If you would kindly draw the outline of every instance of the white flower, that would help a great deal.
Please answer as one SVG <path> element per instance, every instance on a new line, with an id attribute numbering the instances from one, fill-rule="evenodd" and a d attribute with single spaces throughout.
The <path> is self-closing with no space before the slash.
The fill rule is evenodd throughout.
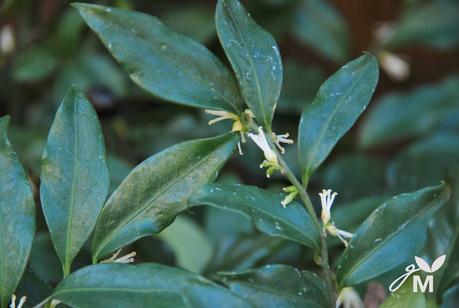
<path id="1" fill-rule="evenodd" d="M 336 304 L 336 308 L 339 308 L 341 305 L 346 308 L 363 308 L 365 307 L 357 292 L 352 288 L 351 287 L 347 287 L 342 289 L 337 299 Z"/>
<path id="2" fill-rule="evenodd" d="M 319 195 L 321 199 L 321 205 L 322 209 L 321 214 L 321 218 L 323 222 L 325 225 L 329 223 L 331 216 L 331 208 L 334 200 L 337 194 L 336 192 L 331 193 L 333 192 L 330 189 L 326 190 L 324 189 Z"/>
<path id="3" fill-rule="evenodd" d="M 281 202 L 281 204 L 284 208 L 295 199 L 298 194 L 298 191 L 296 187 L 292 185 L 292 186 L 285 187 L 284 186 L 283 191 L 288 193 L 288 194 Z"/>
<path id="4" fill-rule="evenodd" d="M 136 256 L 136 252 L 134 251 L 122 257 L 118 258 L 117 257 L 120 253 L 122 249 L 120 249 L 112 255 L 109 259 L 103 260 L 99 263 L 133 263 L 134 261 L 134 257 Z"/>
<path id="5" fill-rule="evenodd" d="M 283 155 L 285 152 L 285 147 L 284 149 L 281 145 L 281 143 L 292 144 L 295 142 L 291 139 L 288 139 L 289 135 L 288 133 L 283 134 L 281 135 L 277 135 L 274 133 L 272 133 L 273 140 L 276 146 L 281 152 Z"/>
<path id="6" fill-rule="evenodd" d="M 209 121 L 207 125 L 212 125 L 220 121 L 227 120 L 232 120 L 233 122 L 232 128 L 232 132 L 240 132 L 241 140 L 244 144 L 246 142 L 245 135 L 247 128 L 243 124 L 239 116 L 233 113 L 227 111 L 217 110 L 213 110 L 205 109 L 204 112 L 218 117 Z M 244 112 L 245 117 L 249 119 L 254 118 L 253 113 L 247 108 Z M 243 156 L 243 154 L 240 142 L 238 142 L 238 146 L 239 154 Z"/>
<path id="7" fill-rule="evenodd" d="M 248 135 L 257 145 L 263 152 L 265 159 L 260 166 L 260 168 L 267 167 L 267 177 L 269 178 L 272 173 L 276 170 L 281 170 L 276 153 L 273 151 L 268 142 L 262 127 L 258 127 L 258 134 L 254 134 L 250 133 Z"/>
<path id="8" fill-rule="evenodd" d="M 345 238 L 352 238 L 353 234 L 343 230 L 338 229 L 332 221 L 330 224 L 331 214 L 331 208 L 333 204 L 334 200 L 337 195 L 338 194 L 329 189 L 327 190 L 324 189 L 319 195 L 321 199 L 321 205 L 322 209 L 321 214 L 321 218 L 325 229 L 329 234 L 333 236 L 337 236 L 346 247 L 349 245 Z"/>
<path id="9" fill-rule="evenodd" d="M 1 29 L 0 34 L 0 52 L 6 55 L 14 51 L 15 47 L 15 42 L 13 30 L 11 26 L 7 25 Z"/>
<path id="10" fill-rule="evenodd" d="M 395 54 L 388 51 L 383 50 L 383 51 L 378 52 L 378 58 L 383 69 L 387 74 L 390 78 L 396 81 L 401 81 L 405 79 L 409 76 L 410 72 L 410 66 L 407 61 L 400 56 Z"/>
<path id="11" fill-rule="evenodd" d="M 16 305 L 16 296 L 13 294 L 11 298 L 11 303 L 9 307 L 12 308 L 22 308 L 22 307 L 26 301 L 27 297 L 26 296 L 22 296 L 17 306 Z"/>
<path id="12" fill-rule="evenodd" d="M 377 44 L 380 45 L 386 44 L 392 37 L 395 31 L 395 28 L 394 23 L 390 22 L 382 22 L 377 25 L 377 27 L 373 33 L 374 38 Z"/>

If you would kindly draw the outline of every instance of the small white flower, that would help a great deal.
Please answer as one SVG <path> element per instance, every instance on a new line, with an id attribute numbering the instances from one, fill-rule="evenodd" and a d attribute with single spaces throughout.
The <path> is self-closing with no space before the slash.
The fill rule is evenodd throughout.
<path id="1" fill-rule="evenodd" d="M 383 50 L 378 53 L 378 58 L 383 69 L 387 74 L 390 78 L 396 81 L 401 81 L 405 79 L 409 76 L 410 72 L 410 67 L 409 63 L 400 56 L 395 54 L 388 51 Z"/>
<path id="2" fill-rule="evenodd" d="M 6 55 L 14 51 L 15 47 L 15 41 L 14 36 L 13 29 L 11 26 L 7 25 L 1 29 L 0 34 L 0 52 Z"/>
<path id="3" fill-rule="evenodd" d="M 99 263 L 133 263 L 134 261 L 134 257 L 136 256 L 136 252 L 134 251 L 126 255 L 119 258 L 116 257 L 120 254 L 120 253 L 122 249 L 120 249 L 112 255 L 109 259 L 103 260 Z"/>
<path id="4" fill-rule="evenodd" d="M 12 308 L 22 308 L 24 304 L 25 303 L 27 298 L 26 296 L 22 296 L 17 306 L 16 305 L 16 296 L 13 294 L 11 298 L 11 303 L 9 307 Z"/>
<path id="5" fill-rule="evenodd" d="M 319 195 L 321 199 L 321 205 L 322 209 L 321 214 L 321 218 L 324 225 L 325 230 L 332 236 L 337 236 L 346 247 L 349 245 L 345 238 L 352 238 L 353 234 L 343 230 L 338 229 L 333 222 L 330 222 L 331 216 L 331 208 L 336 197 L 337 193 L 329 189 L 327 190 L 324 189 Z"/>
<path id="6" fill-rule="evenodd" d="M 346 308 L 363 308 L 365 307 L 363 302 L 360 298 L 358 294 L 353 288 L 349 287 L 342 289 L 337 299 L 336 304 L 336 308 L 339 308 L 341 305 Z"/>
<path id="7" fill-rule="evenodd" d="M 325 225 L 329 223 L 331 216 L 331 208 L 334 200 L 337 195 L 336 191 L 332 193 L 332 190 L 329 189 L 327 190 L 324 189 L 319 195 L 321 199 L 321 205 L 322 209 L 321 214 L 321 218 L 323 222 Z"/>
<path id="8" fill-rule="evenodd" d="M 218 117 L 209 121 L 207 125 L 212 125 L 218 122 L 225 120 L 232 120 L 233 122 L 232 128 L 232 132 L 239 132 L 241 139 L 242 143 L 246 143 L 245 135 L 247 128 L 243 124 L 239 116 L 233 113 L 225 111 L 219 110 L 213 110 L 205 109 L 204 112 Z M 245 117 L 249 119 L 254 118 L 253 113 L 247 108 L 244 112 Z M 239 154 L 243 156 L 243 154 L 240 142 L 238 142 L 238 146 Z"/>
<path id="9" fill-rule="evenodd" d="M 281 204 L 284 208 L 295 199 L 298 194 L 298 191 L 296 187 L 292 185 L 292 186 L 285 187 L 284 186 L 283 191 L 288 193 L 288 194 L 281 202 Z"/>
<path id="10" fill-rule="evenodd" d="M 293 144 L 295 142 L 291 139 L 288 139 L 289 135 L 289 133 L 286 133 L 281 135 L 277 135 L 274 133 L 272 133 L 273 140 L 276 146 L 281 152 L 283 155 L 285 152 L 285 147 L 284 149 L 281 145 L 281 143 L 289 144 Z"/>
<path id="11" fill-rule="evenodd" d="M 377 27 L 373 33 L 373 36 L 376 42 L 379 46 L 384 44 L 388 42 L 392 37 L 395 31 L 395 28 L 394 23 L 390 22 L 382 22 L 377 25 Z"/>
<path id="12" fill-rule="evenodd" d="M 260 166 L 260 168 L 266 167 L 267 171 L 266 176 L 267 174 L 268 179 L 272 173 L 276 170 L 281 170 L 276 153 L 272 150 L 267 140 L 262 127 L 258 127 L 258 134 L 254 134 L 250 133 L 248 135 L 257 145 L 263 152 L 265 159 Z"/>

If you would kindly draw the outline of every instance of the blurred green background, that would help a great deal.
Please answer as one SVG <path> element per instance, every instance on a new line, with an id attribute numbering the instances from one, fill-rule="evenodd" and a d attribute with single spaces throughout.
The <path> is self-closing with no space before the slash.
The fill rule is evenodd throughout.
<path id="1" fill-rule="evenodd" d="M 309 191 L 313 197 L 323 188 L 331 188 L 339 193 L 334 214 L 336 224 L 351 232 L 387 196 L 437 184 L 442 180 L 455 183 L 459 168 L 459 43 L 459 1 L 387 0 L 251 0 L 244 2 L 254 19 L 274 35 L 281 49 L 284 67 L 284 85 L 274 121 L 274 131 L 280 133 L 289 132 L 295 140 L 300 113 L 311 101 L 322 82 L 342 65 L 365 51 L 373 52 L 379 58 L 382 70 L 378 87 L 370 107 L 352 130 L 347 134 L 311 181 Z M 49 128 L 58 105 L 73 83 L 82 88 L 96 108 L 103 126 L 107 146 L 112 191 L 136 164 L 165 148 L 182 141 L 219 134 L 230 130 L 229 123 L 207 126 L 208 116 L 201 111 L 164 102 L 146 93 L 131 82 L 74 10 L 64 0 L 5 0 L 0 6 L 0 115 L 12 115 L 11 140 L 37 189 L 39 183 L 40 161 Z M 269 263 L 285 263 L 305 268 L 313 266 L 311 253 L 298 245 L 257 233 L 247 219 L 212 208 L 200 208 L 182 216 L 158 236 L 144 239 L 135 244 L 139 262 L 152 261 L 175 265 L 211 276 L 215 271 L 241 269 Z M 214 26 L 215 0 L 91 1 L 144 12 L 160 17 L 168 26 L 205 44 L 224 60 Z M 52 249 L 44 220 L 40 217 L 38 234 L 35 241 L 29 268 L 21 287 L 28 288 L 33 285 L 37 295 L 60 280 L 61 272 L 59 262 Z M 235 155 L 222 172 L 219 180 L 228 183 L 245 183 L 278 190 L 285 184 L 280 177 L 268 182 L 258 164 L 261 159 L 259 151 L 249 143 L 243 145 L 244 156 Z M 296 144 L 287 148 L 286 158 L 293 167 L 297 165 Z M 90 259 L 88 246 L 75 263 L 75 268 L 87 264 Z M 444 228 L 457 229 L 456 222 L 451 218 Z M 458 207 L 458 200 L 453 198 L 451 206 Z M 337 240 L 329 244 L 340 250 Z M 35 287 L 38 280 L 43 289 Z M 438 236 L 433 229 L 430 237 Z"/>

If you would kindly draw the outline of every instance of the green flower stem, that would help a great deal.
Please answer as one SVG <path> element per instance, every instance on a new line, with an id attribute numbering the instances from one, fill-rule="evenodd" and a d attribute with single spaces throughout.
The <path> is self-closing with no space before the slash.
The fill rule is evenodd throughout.
<path id="1" fill-rule="evenodd" d="M 321 242 L 321 266 L 329 289 L 332 302 L 336 302 L 336 298 L 335 289 L 333 281 L 333 274 L 330 267 L 328 253 L 325 228 L 320 222 L 312 204 L 311 200 L 305 188 L 297 178 L 284 160 L 274 144 L 272 138 L 272 131 L 268 131 L 265 136 L 271 148 L 276 154 L 284 174 L 291 184 L 297 188 L 299 196 L 314 222 L 314 223 L 320 232 Z M 257 132 L 258 128 L 254 122 L 250 123 L 250 127 L 253 132 Z"/>

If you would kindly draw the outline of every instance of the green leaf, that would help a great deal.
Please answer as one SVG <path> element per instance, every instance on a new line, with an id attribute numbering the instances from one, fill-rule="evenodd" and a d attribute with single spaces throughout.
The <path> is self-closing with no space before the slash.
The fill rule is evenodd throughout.
<path id="1" fill-rule="evenodd" d="M 68 274 L 73 260 L 92 231 L 107 196 L 109 185 L 109 176 L 105 158 L 105 145 L 100 125 L 94 108 L 81 91 L 73 87 L 62 103 L 57 112 L 49 134 L 46 148 L 42 160 L 42 167 L 40 193 L 41 201 L 45 217 L 51 236 L 52 241 L 64 269 L 64 274 Z"/>
<path id="2" fill-rule="evenodd" d="M 266 266 L 241 272 L 234 272 L 220 273 L 222 282 L 230 288 L 232 292 L 244 298 L 250 302 L 256 307 L 264 308 L 291 307 L 301 307 L 316 308 L 329 307 L 333 306 L 328 295 L 329 293 L 322 279 L 312 272 L 302 271 L 287 265 L 266 265 Z"/>
<path id="3" fill-rule="evenodd" d="M 400 22 L 394 26 L 392 35 L 385 44 L 389 48 L 396 48 L 405 47 L 417 43 L 441 49 L 453 47 L 459 43 L 459 6 L 457 2 L 453 1 L 434 1 L 419 6 L 403 16 Z"/>
<path id="4" fill-rule="evenodd" d="M 241 101 L 236 84 L 232 76 L 219 59 L 200 43 L 179 34 L 169 29 L 158 18 L 141 13 L 97 5 L 78 3 L 73 5 L 80 13 L 90 27 L 98 36 L 134 82 L 147 91 L 163 99 L 185 105 L 203 108 L 218 109 L 236 112 L 241 109 Z"/>
<path id="5" fill-rule="evenodd" d="M 25 269 L 30 252 L 35 231 L 35 204 L 32 189 L 27 176 L 15 152 L 14 152 L 8 139 L 7 133 L 10 116 L 5 116 L 0 119 L 0 307 L 6 307 L 17 286 Z"/>
<path id="6" fill-rule="evenodd" d="M 104 207 L 97 224 L 93 240 L 93 259 L 96 260 L 144 236 L 158 233 L 172 222 L 175 216 L 186 209 L 189 196 L 200 187 L 215 179 L 218 171 L 231 154 L 238 140 L 233 134 L 227 134 L 218 137 L 185 142 L 167 149 L 149 158 L 136 167 L 126 178 L 110 197 Z"/>
<path id="7" fill-rule="evenodd" d="M 299 158 L 302 169 L 303 179 L 307 182 L 310 176 L 327 157 L 341 137 L 349 130 L 369 103 L 378 81 L 379 70 L 376 58 L 368 53 L 345 65 L 327 80 L 320 88 L 312 104 L 305 109 L 301 117 L 298 142 L 299 150 Z"/>
<path id="8" fill-rule="evenodd" d="M 357 230 L 341 258 L 337 268 L 337 279 L 342 287 L 355 285 L 385 273 L 413 257 L 424 246 L 426 239 L 427 219 L 448 201 L 449 192 L 445 185 L 429 187 L 410 193 L 402 194 L 394 197 L 385 202 L 372 213 Z"/>
<path id="9" fill-rule="evenodd" d="M 198 308 L 215 307 L 217 302 L 219 307 L 251 307 L 251 305 L 241 298 L 233 294 L 228 290 L 208 280 L 201 276 L 178 269 L 158 264 L 149 264 L 131 265 L 111 263 L 112 264 L 99 264 L 86 267 L 72 274 L 57 286 L 51 297 L 60 301 L 69 306 L 82 308 L 91 307 L 109 308 L 114 307 L 181 307 Z"/>
<path id="10" fill-rule="evenodd" d="M 380 308 L 397 308 L 401 307 L 406 308 L 426 308 L 428 307 L 425 295 L 420 292 L 414 293 L 412 289 L 413 283 L 412 277 L 406 281 L 404 283 L 396 292 L 390 294 L 382 304 Z"/>
<path id="11" fill-rule="evenodd" d="M 335 9 L 324 0 L 303 0 L 301 5 L 296 11 L 293 21 L 293 33 L 300 41 L 313 48 L 322 55 L 336 62 L 342 62 L 349 58 L 349 32 L 348 27 L 345 21 Z"/>
<path id="12" fill-rule="evenodd" d="M 443 123 L 445 123 L 452 114 L 459 114 L 459 94 L 457 90 L 459 87 L 459 80 L 458 76 L 453 76 L 438 83 L 419 87 L 411 91 L 404 93 L 400 93 L 396 92 L 385 95 L 375 103 L 375 108 L 371 110 L 365 118 L 359 131 L 359 144 L 366 148 L 398 141 L 413 137 L 418 137 L 430 133 L 434 130 L 440 128 Z"/>
<path id="13" fill-rule="evenodd" d="M 299 243 L 315 249 L 319 248 L 319 233 L 310 216 L 300 203 L 294 201 L 285 208 L 282 207 L 281 202 L 284 196 L 283 194 L 278 194 L 252 186 L 211 184 L 204 187 L 199 190 L 190 198 L 189 202 L 190 206 L 203 205 L 209 205 L 231 211 L 237 212 L 252 219 L 254 224 L 260 231 L 270 235 L 279 236 Z"/>
<path id="14" fill-rule="evenodd" d="M 202 271 L 212 256 L 212 244 L 210 240 L 198 225 L 193 220 L 183 216 L 178 216 L 172 224 L 160 233 L 157 236 L 164 241 L 171 247 L 174 252 L 176 260 L 178 266 L 189 271 L 199 273 Z"/>
<path id="15" fill-rule="evenodd" d="M 261 122 L 267 129 L 270 129 L 277 102 L 279 98 L 282 85 L 282 64 L 279 49 L 273 37 L 253 20 L 238 0 L 219 0 L 217 5 L 216 14 L 216 24 L 218 36 L 236 74 L 242 94 L 247 104 L 257 120 Z"/>

